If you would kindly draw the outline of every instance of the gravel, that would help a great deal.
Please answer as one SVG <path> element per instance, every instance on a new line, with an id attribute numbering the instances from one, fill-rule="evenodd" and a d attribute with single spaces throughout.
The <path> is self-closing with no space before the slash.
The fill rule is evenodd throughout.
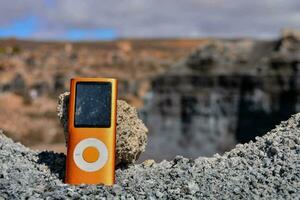
<path id="1" fill-rule="evenodd" d="M 222 156 L 218 155 L 208 158 L 201 157 L 194 160 L 188 159 L 178 156 L 172 161 L 164 161 L 157 163 L 149 160 L 141 164 L 133 165 L 126 169 L 118 169 L 116 173 L 117 184 L 111 187 L 107 187 L 100 185 L 88 185 L 72 186 L 65 184 L 60 180 L 63 178 L 65 155 L 51 152 L 35 152 L 11 140 L 0 134 L 0 198 L 27 199 L 96 199 L 144 199 L 197 199 L 201 198 L 212 199 L 300 199 L 300 114 L 296 114 L 256 141 L 241 145 L 237 145 L 236 148 L 226 153 Z"/>

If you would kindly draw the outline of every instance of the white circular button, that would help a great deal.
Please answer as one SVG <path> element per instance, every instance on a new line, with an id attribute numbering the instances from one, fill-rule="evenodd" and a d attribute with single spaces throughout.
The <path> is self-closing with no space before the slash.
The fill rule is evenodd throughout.
<path id="1" fill-rule="evenodd" d="M 79 142 L 76 146 L 73 153 L 73 158 L 76 164 L 81 170 L 89 172 L 93 172 L 101 169 L 106 163 L 108 159 L 108 151 L 106 146 L 101 140 L 94 138 L 88 138 Z M 88 162 L 84 160 L 83 155 L 84 150 L 88 147 L 94 147 L 98 150 L 100 155 L 96 161 L 91 163 Z"/>

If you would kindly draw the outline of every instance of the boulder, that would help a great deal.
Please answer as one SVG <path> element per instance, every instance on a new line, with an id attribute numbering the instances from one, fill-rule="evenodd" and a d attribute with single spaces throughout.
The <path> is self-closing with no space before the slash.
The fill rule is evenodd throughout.
<path id="1" fill-rule="evenodd" d="M 116 165 L 127 165 L 133 163 L 138 159 L 140 154 L 145 151 L 147 141 L 147 137 L 148 129 L 139 118 L 136 109 L 122 100 L 117 100 L 117 115 L 116 146 Z M 58 117 L 64 129 L 65 138 L 67 144 L 68 132 L 68 112 L 69 92 L 65 92 L 59 96 L 59 99 L 57 109 Z"/>

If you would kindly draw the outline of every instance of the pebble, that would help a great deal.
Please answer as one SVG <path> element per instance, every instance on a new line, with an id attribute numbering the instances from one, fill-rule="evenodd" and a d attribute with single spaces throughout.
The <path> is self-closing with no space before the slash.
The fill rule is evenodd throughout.
<path id="1" fill-rule="evenodd" d="M 200 157 L 194 160 L 188 159 L 178 155 L 174 160 L 157 163 L 153 161 L 148 161 L 142 164 L 132 164 L 127 168 L 116 170 L 116 184 L 111 187 L 100 185 L 86 185 L 74 186 L 63 183 L 65 155 L 52 152 L 36 152 L 14 142 L 0 133 L 0 199 L 25 199 L 31 197 L 35 199 L 132 199 L 300 199 L 300 149 L 299 145 L 300 131 L 300 114 L 295 114 L 287 122 L 283 122 L 278 126 L 262 137 L 258 138 L 256 142 L 236 146 L 236 148 L 222 155 L 216 155 L 210 158 Z"/>

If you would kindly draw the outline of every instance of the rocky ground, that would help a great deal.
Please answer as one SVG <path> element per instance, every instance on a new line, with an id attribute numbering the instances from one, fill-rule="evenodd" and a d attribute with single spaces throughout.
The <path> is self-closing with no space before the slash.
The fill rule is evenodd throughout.
<path id="1" fill-rule="evenodd" d="M 116 173 L 117 184 L 112 187 L 107 187 L 100 185 L 91 185 L 71 186 L 63 183 L 65 155 L 51 152 L 35 152 L 18 143 L 15 143 L 0 133 L 0 198 L 21 199 L 63 199 L 67 198 L 78 199 L 93 199 L 97 198 L 120 199 L 177 199 L 181 198 L 188 199 L 197 199 L 201 198 L 214 199 L 299 199 L 300 193 L 300 113 L 281 124 L 261 138 L 257 138 L 257 141 L 238 146 L 222 156 L 218 155 L 208 158 L 201 157 L 194 160 L 178 157 L 173 160 L 156 163 L 149 160 L 137 165 L 133 165 L 126 169 L 118 169 Z"/>

